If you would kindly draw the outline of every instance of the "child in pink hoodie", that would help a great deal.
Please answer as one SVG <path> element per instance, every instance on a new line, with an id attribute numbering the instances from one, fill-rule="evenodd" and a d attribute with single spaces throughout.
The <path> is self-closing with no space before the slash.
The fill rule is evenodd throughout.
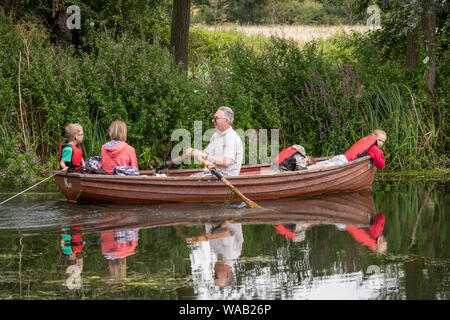
<path id="1" fill-rule="evenodd" d="M 102 146 L 101 157 L 101 162 L 99 167 L 104 170 L 108 174 L 113 175 L 114 167 L 119 166 L 130 166 L 138 168 L 137 160 L 134 148 L 126 143 L 127 133 L 127 128 L 126 123 L 120 120 L 115 120 L 110 126 L 108 131 L 110 136 L 111 140 Z"/>

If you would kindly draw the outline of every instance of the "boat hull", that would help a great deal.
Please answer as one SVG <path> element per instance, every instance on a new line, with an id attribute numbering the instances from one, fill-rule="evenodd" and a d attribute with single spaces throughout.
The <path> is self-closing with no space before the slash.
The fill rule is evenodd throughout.
<path id="1" fill-rule="evenodd" d="M 157 177 L 143 171 L 141 176 L 124 176 L 96 175 L 72 173 L 55 175 L 55 181 L 60 191 L 68 200 L 76 202 L 86 202 L 99 201 L 119 203 L 133 203 L 137 204 L 161 202 L 203 202 L 241 200 L 237 198 L 232 198 L 230 189 L 213 176 L 194 177 L 190 175 L 201 170 L 168 170 L 168 177 Z M 232 184 L 247 197 L 253 200 L 287 198 L 292 197 L 364 190 L 371 187 L 376 170 L 369 155 L 350 163 L 338 166 L 318 168 L 309 170 L 278 173 L 274 174 L 270 172 L 270 167 L 266 165 L 243 167 L 239 176 L 226 178 Z"/>

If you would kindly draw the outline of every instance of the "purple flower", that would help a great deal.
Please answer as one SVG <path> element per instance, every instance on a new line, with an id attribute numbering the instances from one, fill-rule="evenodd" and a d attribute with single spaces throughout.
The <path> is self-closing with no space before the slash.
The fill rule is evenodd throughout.
<path id="1" fill-rule="evenodd" d="M 310 97 L 311 97 L 307 83 L 305 81 L 304 85 L 305 85 L 306 92 L 309 98 Z"/>
<path id="2" fill-rule="evenodd" d="M 349 93 L 349 86 L 348 81 L 345 81 L 344 88 L 345 95 L 348 95 Z"/>

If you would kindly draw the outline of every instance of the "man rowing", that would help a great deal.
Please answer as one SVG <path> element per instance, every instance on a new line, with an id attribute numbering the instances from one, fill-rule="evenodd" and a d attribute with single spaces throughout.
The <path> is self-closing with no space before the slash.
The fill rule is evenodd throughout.
<path id="1" fill-rule="evenodd" d="M 218 172 L 224 176 L 237 176 L 239 175 L 243 159 L 243 145 L 240 137 L 232 127 L 232 125 L 234 118 L 234 113 L 231 108 L 222 105 L 216 112 L 211 120 L 215 127 L 216 131 L 211 137 L 209 145 L 203 150 L 189 148 L 186 150 L 186 154 L 194 158 L 200 156 L 207 161 L 210 165 L 215 166 Z M 209 170 L 205 168 L 203 174 L 209 174 Z"/>

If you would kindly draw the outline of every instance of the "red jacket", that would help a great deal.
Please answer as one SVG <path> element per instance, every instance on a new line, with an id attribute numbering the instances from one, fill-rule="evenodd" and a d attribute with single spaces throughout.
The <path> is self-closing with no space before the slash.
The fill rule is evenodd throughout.
<path id="1" fill-rule="evenodd" d="M 366 155 L 371 155 L 372 158 L 375 164 L 378 169 L 385 169 L 385 160 L 384 155 L 381 149 L 377 145 L 376 137 L 371 135 L 370 135 L 363 138 L 358 141 L 344 154 L 348 161 L 350 162 Z"/>
<path id="2" fill-rule="evenodd" d="M 129 145 L 125 142 L 119 142 L 116 144 L 112 142 L 108 142 L 102 146 L 101 157 L 101 162 L 99 166 L 102 169 L 108 174 L 113 174 L 113 170 L 115 166 L 132 166 L 138 168 L 137 157 L 136 159 L 135 149 Z"/>
<path id="3" fill-rule="evenodd" d="M 378 146 L 375 145 L 371 147 L 368 152 L 368 155 L 371 155 L 372 159 L 374 162 L 374 163 L 378 169 L 384 169 L 385 167 L 385 160 L 383 152 Z"/>

